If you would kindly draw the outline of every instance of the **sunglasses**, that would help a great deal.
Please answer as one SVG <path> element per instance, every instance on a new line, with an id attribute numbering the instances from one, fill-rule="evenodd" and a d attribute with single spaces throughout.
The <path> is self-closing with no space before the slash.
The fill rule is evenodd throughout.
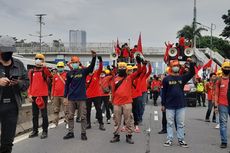
<path id="1" fill-rule="evenodd" d="M 57 68 L 63 68 L 65 67 L 60 66 L 57 66 Z"/>
<path id="2" fill-rule="evenodd" d="M 37 59 L 42 60 L 44 59 L 41 58 L 35 58 L 35 60 L 39 60 Z"/>

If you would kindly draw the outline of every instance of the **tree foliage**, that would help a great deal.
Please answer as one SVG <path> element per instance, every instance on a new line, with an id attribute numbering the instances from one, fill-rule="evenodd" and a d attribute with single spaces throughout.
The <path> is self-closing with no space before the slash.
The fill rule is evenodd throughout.
<path id="1" fill-rule="evenodd" d="M 223 18 L 225 25 L 226 23 L 226 26 L 220 35 L 221 36 L 225 37 L 226 39 L 229 38 L 230 38 L 230 10 L 228 10 L 228 14 L 224 14 L 222 17 L 222 20 Z"/>
<path id="2" fill-rule="evenodd" d="M 221 39 L 223 38 L 214 37 L 213 35 L 212 39 L 213 45 L 212 44 L 213 50 L 218 52 L 225 58 L 230 58 L 230 42 L 226 40 Z M 204 36 L 199 38 L 198 37 L 197 46 L 199 48 L 211 48 L 211 37 L 209 36 Z"/>
<path id="3" fill-rule="evenodd" d="M 194 37 L 195 34 L 199 39 L 202 35 L 200 34 L 202 33 L 200 32 L 205 30 L 206 31 L 208 30 L 202 27 L 195 28 L 195 25 L 193 24 L 191 25 L 185 25 L 182 29 L 177 32 L 177 38 L 180 37 L 181 34 L 184 34 L 185 39 L 190 42 Z"/>

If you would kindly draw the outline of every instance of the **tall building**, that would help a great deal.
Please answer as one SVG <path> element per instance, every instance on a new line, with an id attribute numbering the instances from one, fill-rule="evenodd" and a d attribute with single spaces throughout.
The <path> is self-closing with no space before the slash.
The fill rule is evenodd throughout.
<path id="1" fill-rule="evenodd" d="M 86 31 L 80 30 L 70 30 L 69 33 L 69 43 L 70 51 L 76 52 L 81 51 L 86 51 Z"/>

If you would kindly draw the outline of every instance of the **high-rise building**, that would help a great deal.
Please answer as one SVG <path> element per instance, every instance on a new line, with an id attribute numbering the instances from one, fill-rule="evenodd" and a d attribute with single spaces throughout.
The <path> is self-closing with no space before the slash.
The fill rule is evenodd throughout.
<path id="1" fill-rule="evenodd" d="M 70 30 L 69 33 L 69 43 L 70 51 L 76 52 L 79 51 L 86 51 L 86 31 L 80 30 Z"/>

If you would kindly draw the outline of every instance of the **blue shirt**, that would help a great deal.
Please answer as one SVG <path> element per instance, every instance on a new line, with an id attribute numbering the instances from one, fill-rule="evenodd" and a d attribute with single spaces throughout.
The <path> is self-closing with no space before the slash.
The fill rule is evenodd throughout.
<path id="1" fill-rule="evenodd" d="M 190 65 L 190 71 L 187 73 L 183 75 L 179 76 L 171 76 L 173 75 L 166 76 L 163 80 L 162 85 L 163 83 L 162 94 L 162 105 L 165 106 L 166 109 L 176 109 L 183 108 L 187 105 L 186 104 L 184 93 L 184 89 L 183 91 L 185 85 L 194 75 L 195 74 L 194 65 L 192 62 Z"/>
<path id="2" fill-rule="evenodd" d="M 95 65 L 96 60 L 96 56 L 95 58 L 94 56 L 89 67 L 81 69 L 79 69 L 71 70 L 69 73 L 68 71 L 66 80 L 64 96 L 66 98 L 68 98 L 68 100 L 75 101 L 85 100 L 87 99 L 86 94 L 86 78 L 89 73 L 92 73 Z"/>

